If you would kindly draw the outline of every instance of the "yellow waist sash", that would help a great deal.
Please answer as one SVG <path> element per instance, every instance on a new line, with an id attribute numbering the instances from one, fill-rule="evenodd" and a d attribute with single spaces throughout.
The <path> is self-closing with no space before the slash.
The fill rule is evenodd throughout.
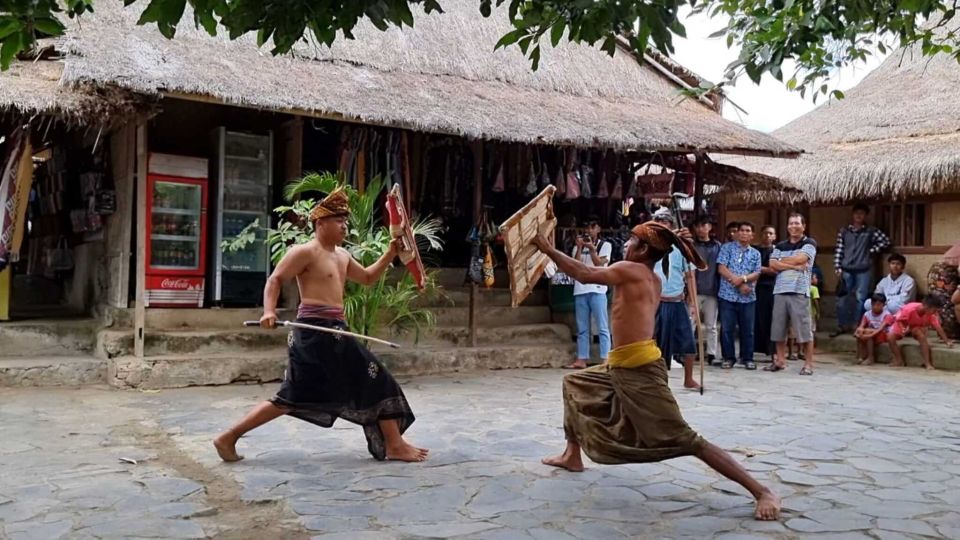
<path id="1" fill-rule="evenodd" d="M 660 360 L 662 356 L 661 352 L 654 339 L 641 341 L 618 347 L 610 351 L 608 358 L 608 365 L 613 368 L 635 368 Z"/>

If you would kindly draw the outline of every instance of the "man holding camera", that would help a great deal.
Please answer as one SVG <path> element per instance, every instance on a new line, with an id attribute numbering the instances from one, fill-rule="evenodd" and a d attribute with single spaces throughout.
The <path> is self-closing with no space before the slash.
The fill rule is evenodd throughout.
<path id="1" fill-rule="evenodd" d="M 595 321 L 598 329 L 601 362 L 606 362 L 611 345 L 611 339 L 608 321 L 607 286 L 595 284 L 586 284 L 576 281 L 574 285 L 574 296 L 577 327 L 577 359 L 565 368 L 569 369 L 582 369 L 587 367 L 591 354 L 591 344 L 592 340 L 591 321 Z M 573 258 L 590 267 L 604 267 L 608 265 L 612 254 L 612 243 L 599 239 L 600 227 L 598 218 L 592 216 L 587 219 L 585 232 L 578 235 L 573 252 Z"/>

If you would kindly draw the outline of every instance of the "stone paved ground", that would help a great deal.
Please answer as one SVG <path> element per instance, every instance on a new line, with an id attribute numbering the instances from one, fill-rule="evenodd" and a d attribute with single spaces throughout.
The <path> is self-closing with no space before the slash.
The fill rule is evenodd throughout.
<path id="1" fill-rule="evenodd" d="M 377 463 L 367 456 L 361 430 L 344 423 L 329 431 L 284 418 L 245 437 L 240 444 L 248 459 L 233 465 L 219 463 L 209 444 L 211 436 L 276 389 L 275 385 L 198 388 L 150 393 L 93 388 L 77 390 L 0 389 L 0 536 L 12 538 L 104 537 L 365 538 L 465 537 L 482 539 L 653 538 L 960 538 L 960 375 L 881 367 L 863 369 L 823 363 L 814 377 L 798 377 L 796 368 L 780 374 L 708 371 L 706 396 L 677 392 L 688 421 L 708 438 L 726 448 L 784 496 L 785 512 L 781 522 L 761 523 L 751 520 L 752 504 L 744 491 L 689 457 L 655 465 L 593 466 L 579 476 L 541 466 L 537 459 L 562 447 L 559 370 L 500 371 L 415 379 L 404 386 L 419 418 L 409 433 L 414 442 L 432 448 L 432 459 L 424 464 Z M 671 386 L 678 389 L 679 369 L 672 370 Z"/>

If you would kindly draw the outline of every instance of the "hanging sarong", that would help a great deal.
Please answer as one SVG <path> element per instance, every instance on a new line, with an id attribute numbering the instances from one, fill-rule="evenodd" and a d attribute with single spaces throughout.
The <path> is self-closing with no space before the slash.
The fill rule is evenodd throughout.
<path id="1" fill-rule="evenodd" d="M 700 453 L 705 442 L 684 420 L 675 399 L 668 386 L 667 370 L 660 360 L 653 340 L 616 348 L 611 352 L 608 363 L 566 375 L 563 380 L 564 428 L 568 440 L 576 440 L 590 459 L 597 463 L 613 464 L 655 462 Z M 639 367 L 625 368 L 618 365 Z"/>
<path id="2" fill-rule="evenodd" d="M 354 338 L 305 329 L 294 329 L 288 336 L 289 351 L 287 371 L 280 389 L 271 402 L 287 411 L 289 415 L 325 428 L 330 428 L 339 417 L 363 427 L 370 454 L 377 460 L 385 460 L 386 454 L 384 438 L 378 421 L 397 419 L 400 432 L 405 432 L 414 421 L 415 417 L 399 385 L 386 368 L 371 352 Z M 340 329 L 347 327 L 338 308 L 319 306 L 301 306 L 297 321 L 305 324 Z"/>
<path id="3" fill-rule="evenodd" d="M 0 164 L 0 270 L 4 269 L 11 262 L 16 262 L 19 258 L 19 250 L 23 232 L 23 220 L 25 216 L 27 197 L 32 179 L 32 165 L 30 160 L 29 139 L 29 131 L 26 127 L 14 131 L 5 145 L 4 159 Z"/>

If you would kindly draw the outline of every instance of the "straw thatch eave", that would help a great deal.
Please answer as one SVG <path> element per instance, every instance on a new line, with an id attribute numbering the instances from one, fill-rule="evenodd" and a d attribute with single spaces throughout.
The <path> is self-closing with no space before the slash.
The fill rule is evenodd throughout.
<path id="1" fill-rule="evenodd" d="M 960 64 L 946 55 L 925 57 L 911 48 L 893 54 L 841 100 L 829 102 L 772 133 L 778 138 L 803 148 L 805 152 L 800 158 L 789 162 L 759 158 L 727 159 L 726 163 L 779 178 L 786 184 L 803 191 L 801 199 L 813 203 L 830 204 L 861 200 L 886 200 L 960 192 L 960 100 L 955 99 L 960 92 Z M 748 193 L 747 200 L 783 200 L 792 198 L 778 193 Z"/>
<path id="2" fill-rule="evenodd" d="M 117 85 L 136 92 L 171 95 L 249 107 L 464 136 L 468 138 L 651 151 L 734 153 L 743 155 L 794 156 L 796 149 L 771 137 L 737 126 L 693 99 L 682 99 L 676 86 L 650 66 L 641 66 L 630 55 L 620 54 L 612 58 L 594 48 L 570 44 L 555 49 L 545 48 L 540 69 L 532 73 L 528 62 L 516 48 L 494 51 L 493 46 L 505 30 L 505 17 L 480 18 L 474 1 L 453 0 L 444 3 L 445 14 L 418 15 L 415 27 L 382 32 L 365 23 L 355 30 L 356 40 L 340 40 L 330 48 L 301 43 L 289 56 L 273 57 L 255 45 L 250 35 L 231 42 L 222 36 L 213 38 L 187 24 L 181 25 L 174 40 L 165 40 L 155 29 L 136 26 L 136 12 L 107 2 L 79 26 L 72 26 L 60 45 L 68 54 L 64 81 Z"/>
<path id="3" fill-rule="evenodd" d="M 14 62 L 8 71 L 0 73 L 0 110 L 6 115 L 13 115 L 26 121 L 39 118 L 52 119 L 70 126 L 81 127 L 97 126 L 109 129 L 138 116 L 148 115 L 155 110 L 155 100 L 113 86 L 82 84 L 67 86 L 60 84 L 65 62 L 55 59 L 31 61 Z"/>

